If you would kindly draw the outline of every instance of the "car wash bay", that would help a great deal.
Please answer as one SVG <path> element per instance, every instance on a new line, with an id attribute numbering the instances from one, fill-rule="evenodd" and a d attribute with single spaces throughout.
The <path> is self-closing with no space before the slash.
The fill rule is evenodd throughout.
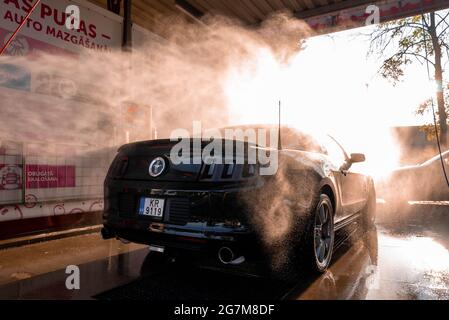
<path id="1" fill-rule="evenodd" d="M 162 263 L 144 245 L 124 244 L 116 240 L 102 240 L 99 233 L 102 205 L 102 178 L 110 160 L 110 153 L 101 151 L 110 148 L 106 141 L 113 135 L 114 145 L 140 139 L 139 133 L 149 128 L 151 138 L 157 136 L 151 120 L 153 111 L 151 107 L 131 101 L 117 109 L 105 112 L 120 114 L 122 119 L 117 127 L 101 136 L 109 120 L 98 114 L 91 114 L 98 124 L 96 141 L 101 141 L 94 151 L 62 141 L 53 141 L 44 133 L 45 127 L 36 128 L 38 141 L 28 142 L 24 129 L 19 127 L 14 134 L 24 139 L 4 144 L 0 146 L 0 168 L 8 166 L 8 190 L 0 188 L 0 224 L 8 238 L 0 241 L 0 298 L 7 299 L 178 299 L 274 298 L 279 299 L 449 299 L 449 206 L 447 202 L 410 204 L 414 213 L 404 218 L 383 211 L 381 200 L 379 204 L 381 213 L 375 230 L 364 236 L 353 230 L 340 234 L 340 242 L 329 271 L 320 276 L 303 274 L 294 282 L 283 282 L 245 275 L 224 274 L 214 270 L 188 267 L 180 271 Z M 300 1 L 259 1 L 256 6 L 253 2 L 230 1 L 225 5 L 215 1 L 177 0 L 172 2 L 131 0 L 115 1 L 93 0 L 83 9 L 82 16 L 102 34 L 99 46 L 128 48 L 139 44 L 143 39 L 163 37 L 166 26 L 179 19 L 201 24 L 201 18 L 210 13 L 222 14 L 238 19 L 246 25 L 257 25 L 271 13 L 280 9 L 290 9 L 297 18 L 303 19 L 320 34 L 351 28 L 365 24 L 365 8 L 374 1 Z M 14 100 L 37 101 L 45 110 L 47 103 L 56 106 L 71 90 L 35 92 L 25 79 L 19 83 L 10 83 L 2 94 Z M 381 22 L 432 10 L 444 9 L 447 3 L 436 0 L 417 5 L 414 1 L 389 1 L 382 4 Z M 57 39 L 44 39 L 34 31 L 26 30 L 24 34 L 28 42 L 19 37 L 13 50 L 36 49 L 61 50 L 75 55 L 78 49 L 71 43 L 59 43 Z M 80 266 L 80 290 L 67 290 L 65 283 L 68 275 L 65 268 L 70 265 Z M 25 178 L 39 173 L 44 167 L 49 179 L 57 179 L 57 183 L 29 181 Z M 43 1 L 50 17 L 64 10 L 59 1 Z M 61 162 L 57 155 L 52 158 L 45 153 L 49 145 L 59 152 L 72 155 L 70 160 Z M 3 21 L 0 27 L 0 36 L 8 36 L 13 25 Z M 89 103 L 64 102 L 68 107 L 89 109 Z M 148 121 L 140 124 L 135 115 L 145 114 Z M 56 126 L 52 128 L 61 138 L 65 133 Z M 56 114 L 66 112 L 53 107 L 47 111 Z M 80 140 L 91 140 L 91 134 L 84 132 Z M 168 20 L 157 20 L 160 15 L 173 17 Z M 89 156 L 76 158 L 80 152 Z M 217 283 L 216 289 L 207 283 Z M 31 125 L 24 120 L 23 127 Z M 57 233 L 47 236 L 48 231 Z M 78 229 L 70 232 L 75 225 Z M 83 10 L 90 12 L 85 16 Z"/>
<path id="2" fill-rule="evenodd" d="M 257 277 L 247 274 L 228 274 L 213 270 L 193 267 L 176 268 L 169 263 L 160 261 L 146 246 L 122 243 L 116 240 L 103 241 L 98 233 L 77 236 L 1 250 L 0 281 L 0 299 L 97 299 L 104 300 L 127 299 L 162 300 L 179 299 L 183 300 L 246 299 L 254 300 L 267 299 L 449 299 L 449 242 L 448 217 L 436 212 L 425 218 L 414 217 L 399 225 L 396 220 L 378 223 L 376 228 L 363 237 L 360 233 L 338 234 L 346 240 L 338 244 L 330 269 L 322 275 L 301 274 L 295 281 L 286 282 Z M 80 290 L 66 290 L 66 266 L 72 264 L 80 267 Z M 435 219 L 441 223 L 435 224 Z"/>

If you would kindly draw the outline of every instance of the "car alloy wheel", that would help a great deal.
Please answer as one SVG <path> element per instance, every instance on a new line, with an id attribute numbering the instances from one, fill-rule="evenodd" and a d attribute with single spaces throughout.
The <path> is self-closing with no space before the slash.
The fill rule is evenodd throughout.
<path id="1" fill-rule="evenodd" d="M 314 257 L 318 271 L 323 272 L 328 266 L 332 257 L 334 238 L 334 233 L 333 210 L 332 205 L 329 199 L 326 195 L 321 195 L 315 214 L 313 234 Z"/>

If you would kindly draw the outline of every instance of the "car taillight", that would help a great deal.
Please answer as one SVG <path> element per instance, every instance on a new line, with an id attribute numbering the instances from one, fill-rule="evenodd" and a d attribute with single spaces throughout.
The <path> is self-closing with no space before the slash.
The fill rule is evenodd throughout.
<path id="1" fill-rule="evenodd" d="M 115 178 L 119 178 L 123 176 L 125 173 L 128 166 L 128 159 L 127 157 L 123 157 L 118 159 L 114 169 L 114 174 L 113 174 Z"/>
<path id="2" fill-rule="evenodd" d="M 245 179 L 250 178 L 256 176 L 257 169 L 255 164 L 238 164 L 232 163 L 230 164 L 204 164 L 201 172 L 200 179 L 203 180 L 211 180 L 215 179 L 219 181 L 224 181 Z"/>
<path id="3" fill-rule="evenodd" d="M 244 164 L 242 175 L 243 178 L 248 178 L 254 176 L 256 172 L 256 168 L 255 164 Z"/>
<path id="4" fill-rule="evenodd" d="M 202 171 L 201 178 L 204 179 L 210 179 L 213 177 L 215 170 L 216 165 L 214 164 L 205 164 Z"/>
<path id="5" fill-rule="evenodd" d="M 248 175 L 250 176 L 254 176 L 256 173 L 256 166 L 254 164 L 250 164 L 248 167 Z"/>
<path id="6" fill-rule="evenodd" d="M 234 172 L 235 166 L 233 163 L 231 164 L 226 164 L 224 165 L 221 177 L 225 179 L 228 178 L 232 178 Z"/>

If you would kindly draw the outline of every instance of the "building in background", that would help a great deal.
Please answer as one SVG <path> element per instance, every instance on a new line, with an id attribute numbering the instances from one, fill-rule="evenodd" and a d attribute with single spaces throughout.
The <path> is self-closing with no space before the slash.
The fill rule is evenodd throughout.
<path id="1" fill-rule="evenodd" d="M 112 50 L 122 50 L 123 17 L 85 1 L 53 0 L 43 0 L 19 33 L 8 47 L 0 63 L 0 239 L 26 233 L 84 224 L 100 221 L 103 204 L 103 181 L 108 167 L 118 145 L 131 141 L 151 139 L 152 132 L 151 119 L 152 111 L 149 105 L 128 101 L 115 104 L 107 103 L 91 98 L 87 92 L 97 91 L 107 84 L 97 83 L 91 78 L 81 83 L 73 78 L 67 70 L 61 69 L 30 68 L 14 58 L 24 58 L 32 64 L 35 56 L 44 53 L 60 58 L 78 59 L 81 50 L 92 50 L 106 54 Z M 0 1 L 0 43 L 5 43 L 30 9 L 29 1 Z M 74 4 L 80 8 L 80 30 L 69 30 L 65 25 L 66 7 Z M 132 30 L 136 42 L 147 40 L 150 32 L 135 25 Z"/>

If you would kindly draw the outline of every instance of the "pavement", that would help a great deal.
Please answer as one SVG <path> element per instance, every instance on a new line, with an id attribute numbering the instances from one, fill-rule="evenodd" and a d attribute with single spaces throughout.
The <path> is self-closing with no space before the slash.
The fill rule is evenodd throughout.
<path id="1" fill-rule="evenodd" d="M 448 215 L 426 215 L 426 209 L 420 210 L 421 214 L 402 220 L 382 219 L 375 228 L 365 235 L 357 234 L 347 239 L 335 252 L 332 264 L 326 273 L 319 275 L 304 274 L 292 282 L 230 274 L 190 267 L 181 268 L 162 264 L 151 254 L 146 246 L 135 244 L 124 244 L 117 240 L 102 240 L 99 233 L 81 235 L 4 249 L 0 251 L 0 299 L 98 299 L 102 300 L 131 299 L 162 300 L 169 299 L 196 300 L 231 299 L 411 299 L 449 299 L 449 225 L 448 220 L 449 210 L 443 209 Z M 65 268 L 70 265 L 77 265 L 80 271 L 80 290 L 68 290 L 65 283 L 68 276 Z"/>

